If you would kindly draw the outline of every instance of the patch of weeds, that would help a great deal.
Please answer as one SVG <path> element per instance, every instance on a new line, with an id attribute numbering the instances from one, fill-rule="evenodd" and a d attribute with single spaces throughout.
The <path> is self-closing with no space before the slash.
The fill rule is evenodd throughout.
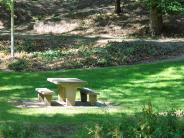
<path id="1" fill-rule="evenodd" d="M 48 39 L 39 38 L 35 39 L 26 38 L 26 39 L 17 40 L 15 43 L 16 47 L 16 51 L 23 52 L 31 53 L 36 52 L 42 52 L 52 49 L 54 49 L 60 46 L 59 45 L 58 43 L 61 43 L 58 41 L 62 41 L 54 37 L 52 37 Z"/>
<path id="2" fill-rule="evenodd" d="M 102 47 L 94 47 L 90 45 L 86 46 L 87 45 L 81 45 L 74 48 L 63 48 L 65 47 L 54 49 L 47 49 L 47 45 L 45 48 L 41 45 L 42 41 L 38 47 L 40 46 L 40 50 L 36 52 L 31 52 L 32 58 L 30 59 L 27 55 L 26 58 L 32 65 L 32 61 L 34 63 L 32 67 L 27 68 L 31 70 L 35 67 L 34 65 L 36 64 L 36 67 L 43 69 L 47 69 L 76 68 L 82 68 L 99 67 L 112 66 L 132 64 L 139 63 L 146 61 L 147 62 L 156 60 L 166 58 L 170 56 L 176 56 L 183 53 L 184 52 L 184 48 L 183 46 L 178 44 L 174 45 L 167 43 L 161 44 L 146 42 L 141 42 L 137 41 L 139 42 L 109 42 L 106 46 Z M 28 67 L 26 63 L 23 61 L 16 61 L 19 63 L 14 63 L 12 64 L 19 67 L 13 68 L 12 65 L 9 66 L 15 70 L 20 70 L 19 65 L 20 63 L 20 67 Z M 32 51 L 28 46 L 27 48 L 31 51 Z M 37 64 L 39 62 L 35 62 L 36 60 L 40 62 Z M 32 59 L 33 57 L 34 61 Z"/>
<path id="3" fill-rule="evenodd" d="M 35 128 L 28 125 L 24 126 L 22 124 L 16 123 L 1 123 L 0 126 L 0 137 L 3 138 L 26 138 L 24 137 L 29 138 L 36 138 L 36 134 L 37 135 L 35 132 L 36 130 Z"/>
<path id="4" fill-rule="evenodd" d="M 49 51 L 41 52 L 34 52 L 33 55 L 35 58 L 37 56 L 43 58 L 43 59 L 51 61 L 54 60 L 61 58 L 63 55 L 63 53 L 59 50 L 47 50 Z"/>
<path id="5" fill-rule="evenodd" d="M 53 137 L 60 138 L 64 137 L 61 128 L 56 126 L 56 127 L 51 126 L 50 125 L 51 129 L 44 126 L 42 127 L 38 125 L 32 124 L 16 123 L 11 122 L 13 123 L 7 122 L 9 123 L 1 123 L 0 126 L 0 137 L 3 138 L 48 138 Z M 64 127 L 63 128 L 64 130 Z"/>
<path id="6" fill-rule="evenodd" d="M 0 43 L 0 51 L 6 52 L 10 50 L 6 49 L 8 48 L 6 47 L 11 44 L 9 43 L 11 42 L 7 41 L 3 40 L 5 41 L 1 40 Z"/>
<path id="7" fill-rule="evenodd" d="M 10 69 L 16 71 L 24 71 L 29 70 L 30 66 L 30 61 L 26 59 L 22 58 L 24 59 L 16 59 L 9 64 L 8 67 Z"/>
<path id="8" fill-rule="evenodd" d="M 118 19 L 117 15 L 110 13 L 96 13 L 96 14 L 89 16 L 90 21 L 91 19 L 92 24 L 91 25 L 101 26 L 105 26 L 109 24 L 111 22 Z"/>
<path id="9" fill-rule="evenodd" d="M 19 44 L 17 46 L 17 50 L 20 51 L 25 51 L 29 53 L 35 51 L 42 51 L 46 49 L 47 48 L 44 40 L 34 40 L 34 41 L 30 39 L 27 39 L 23 41 L 19 41 Z"/>
<path id="10" fill-rule="evenodd" d="M 107 54 L 108 56 L 107 50 L 103 48 L 97 48 L 99 47 L 94 48 L 82 47 L 84 48 L 80 48 L 78 51 L 78 55 L 81 57 L 82 61 L 81 61 L 83 65 L 89 67 L 94 66 L 92 67 L 97 66 L 103 66 L 108 65 L 108 60 L 107 62 L 108 57 Z"/>
<path id="11" fill-rule="evenodd" d="M 182 46 L 175 46 L 165 45 L 163 46 L 152 43 L 135 43 L 121 42 L 123 43 L 111 42 L 113 43 L 109 43 L 106 48 L 112 64 L 115 65 L 127 64 L 131 64 L 146 60 L 149 60 L 162 58 L 166 56 L 173 56 L 179 53 L 183 53 L 181 52 L 184 51 L 184 47 Z"/>
<path id="12" fill-rule="evenodd" d="M 88 130 L 88 136 L 96 137 L 119 138 L 123 137 L 130 138 L 134 137 L 139 138 L 144 138 L 148 137 L 153 138 L 168 138 L 166 137 L 180 138 L 184 137 L 184 131 L 183 127 L 178 125 L 179 120 L 179 116 L 178 118 L 175 110 L 168 111 L 165 115 L 158 113 L 154 112 L 151 104 L 148 104 L 148 105 L 144 107 L 142 112 L 134 115 L 129 116 L 125 115 L 122 115 L 122 119 L 118 121 L 119 122 L 113 121 L 105 122 L 97 124 L 89 129 Z"/>

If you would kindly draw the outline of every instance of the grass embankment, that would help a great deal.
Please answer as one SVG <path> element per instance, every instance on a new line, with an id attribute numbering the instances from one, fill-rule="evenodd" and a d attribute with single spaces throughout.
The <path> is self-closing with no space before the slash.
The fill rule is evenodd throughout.
<path id="1" fill-rule="evenodd" d="M 156 60 L 182 56 L 184 52 L 184 46 L 183 41 L 177 41 L 173 42 L 171 41 L 163 42 L 159 40 L 152 40 L 148 41 L 144 40 L 132 40 L 120 42 L 113 42 L 109 41 L 102 45 L 98 44 L 98 46 L 96 45 L 97 41 L 106 40 L 107 42 L 106 38 L 91 38 L 87 37 L 67 36 L 62 35 L 62 36 L 53 37 L 50 36 L 48 40 L 41 38 L 37 40 L 25 40 L 25 43 L 16 45 L 16 59 L 10 63 L 8 56 L 9 56 L 8 47 L 4 47 L 4 50 L 0 48 L 0 58 L 1 56 L 0 64 L 0 68 L 8 68 L 17 71 L 54 70 L 77 68 L 103 67 L 140 63 L 154 61 Z M 50 45 L 54 41 L 62 45 Z"/>
<path id="2" fill-rule="evenodd" d="M 111 117 L 111 121 L 119 119 L 122 113 L 128 115 L 134 113 L 140 112 L 143 105 L 149 101 L 151 101 L 156 111 L 162 112 L 172 108 L 179 109 L 183 109 L 184 105 L 184 96 L 183 92 L 184 76 L 183 69 L 184 71 L 184 63 L 182 59 L 181 61 L 163 62 L 155 64 L 140 65 L 136 65 L 124 67 L 103 68 L 93 69 L 69 70 L 60 71 L 38 72 L 24 72 L 20 73 L 14 72 L 0 72 L 1 79 L 0 82 L 1 86 L 0 87 L 0 121 L 4 122 L 8 121 L 13 122 L 40 124 L 57 124 L 75 126 L 87 125 L 93 123 L 102 122 L 109 119 L 109 114 Z M 108 108 L 44 108 L 37 108 L 19 109 L 10 103 L 14 100 L 30 99 L 32 100 L 36 98 L 36 94 L 33 90 L 37 87 L 46 87 L 57 90 L 55 85 L 53 85 L 45 80 L 49 77 L 75 77 L 88 81 L 88 86 L 96 90 L 100 93 L 99 100 L 112 102 L 113 105 L 117 105 L 120 107 Z"/>

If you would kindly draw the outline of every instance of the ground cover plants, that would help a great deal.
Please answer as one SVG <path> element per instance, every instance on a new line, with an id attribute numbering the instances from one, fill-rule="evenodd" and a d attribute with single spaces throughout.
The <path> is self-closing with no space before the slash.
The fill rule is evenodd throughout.
<path id="1" fill-rule="evenodd" d="M 184 47 L 183 42 L 167 42 L 151 41 L 137 40 L 117 42 L 108 42 L 100 46 L 98 46 L 95 44 L 97 40 L 95 40 L 88 38 L 90 40 L 82 40 L 81 42 L 77 42 L 81 39 L 71 39 L 70 37 L 66 37 L 66 42 L 64 43 L 59 39 L 63 37 L 51 37 L 49 40 L 44 40 L 39 43 L 35 42 L 35 40 L 25 40 L 26 45 L 21 43 L 17 43 L 17 52 L 15 60 L 10 61 L 6 54 L 1 54 L 2 59 L 1 66 L 3 65 L 12 70 L 20 71 L 47 70 L 52 70 L 78 68 L 102 67 L 123 65 L 127 65 L 140 63 L 145 62 L 150 62 L 161 59 L 165 59 L 175 57 L 182 56 L 184 52 Z M 50 40 L 51 38 L 52 42 L 55 38 L 58 43 L 51 47 Z M 8 53 L 7 47 L 1 47 L 2 51 L 7 51 L 3 53 Z M 65 44 L 71 40 L 73 42 L 69 45 Z M 61 41 L 62 46 L 57 44 Z"/>

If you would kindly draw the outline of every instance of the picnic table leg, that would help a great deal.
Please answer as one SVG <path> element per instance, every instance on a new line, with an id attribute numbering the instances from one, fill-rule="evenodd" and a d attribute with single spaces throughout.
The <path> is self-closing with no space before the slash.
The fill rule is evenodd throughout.
<path id="1" fill-rule="evenodd" d="M 44 101 L 47 106 L 51 106 L 51 103 L 52 95 L 45 95 Z"/>
<path id="2" fill-rule="evenodd" d="M 44 95 L 39 93 L 38 94 L 38 98 L 39 102 L 43 102 L 44 100 Z"/>
<path id="3" fill-rule="evenodd" d="M 87 102 L 87 94 L 85 93 L 80 92 L 81 100 L 81 102 Z"/>
<path id="4" fill-rule="evenodd" d="M 75 100 L 76 96 L 77 88 L 73 87 L 67 87 L 65 88 L 66 96 L 66 102 L 67 106 L 74 106 L 75 104 Z"/>
<path id="5" fill-rule="evenodd" d="M 97 101 L 97 95 L 89 95 L 89 100 L 91 105 L 95 105 L 95 104 Z"/>
<path id="6" fill-rule="evenodd" d="M 59 86 L 58 100 L 62 102 L 66 102 L 66 95 L 65 88 L 61 86 Z"/>

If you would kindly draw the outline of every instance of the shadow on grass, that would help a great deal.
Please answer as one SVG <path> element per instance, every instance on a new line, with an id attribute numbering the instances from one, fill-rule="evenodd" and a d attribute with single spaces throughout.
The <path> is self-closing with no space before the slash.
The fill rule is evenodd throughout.
<path id="1" fill-rule="evenodd" d="M 171 106 L 178 108 L 182 108 L 184 98 L 182 85 L 184 84 L 183 74 L 183 60 L 180 61 L 166 62 L 154 64 L 142 65 L 131 66 L 125 67 L 101 68 L 93 69 L 70 70 L 42 72 L 32 72 L 28 73 L 24 72 L 20 73 L 8 72 L 1 72 L 0 74 L 1 76 L 0 99 L 5 100 L 3 101 L 14 99 L 30 99 L 36 97 L 36 93 L 34 91 L 35 88 L 40 87 L 47 87 L 53 89 L 57 92 L 57 87 L 54 85 L 46 81 L 49 77 L 73 77 L 79 78 L 88 82 L 87 86 L 96 90 L 100 93 L 99 100 L 111 101 L 113 104 L 117 105 L 134 110 L 134 109 L 139 108 L 146 102 L 150 100 L 152 101 L 154 105 L 160 109 L 164 110 L 166 107 Z"/>
<path id="2" fill-rule="evenodd" d="M 13 72 L 0 72 L 1 79 L 0 82 L 0 122 L 8 122 L 31 123 L 37 126 L 47 127 L 51 125 L 51 129 L 56 123 L 56 128 L 68 128 L 73 131 L 66 134 L 69 135 L 76 131 L 79 133 L 78 128 L 82 131 L 85 129 L 85 135 L 87 132 L 86 125 L 92 126 L 99 123 L 108 122 L 118 122 L 122 119 L 125 120 L 128 118 L 132 121 L 131 113 L 137 114 L 141 111 L 142 107 L 148 100 L 152 102 L 154 106 L 159 112 L 166 111 L 172 107 L 176 109 L 184 107 L 184 102 L 183 87 L 184 81 L 183 77 L 184 75 L 183 71 L 184 67 L 183 60 L 180 61 L 166 62 L 154 64 L 122 67 L 105 68 L 73 70 L 54 71 L 44 72 L 23 72 L 19 73 Z M 31 108 L 27 109 L 26 108 L 22 109 L 16 107 L 7 102 L 13 100 L 31 99 L 37 96 L 35 95 L 34 88 L 38 87 L 47 87 L 56 90 L 56 86 L 46 81 L 47 77 L 75 77 L 88 81 L 88 86 L 100 92 L 99 99 L 105 99 L 105 101 L 111 101 L 115 104 L 120 106 L 121 108 L 116 111 L 106 108 L 92 109 L 60 108 L 40 108 L 35 109 Z M 52 134 L 57 131 L 62 132 L 61 130 L 55 129 L 51 132 L 46 128 L 43 133 L 48 134 L 46 133 Z M 132 111 L 127 113 L 126 111 Z"/>
<path id="3" fill-rule="evenodd" d="M 51 113 L 54 111 L 49 110 L 49 108 L 35 112 L 31 110 L 23 111 L 19 111 L 21 110 L 15 112 L 15 107 L 11 107 L 0 102 L 0 106 L 3 105 L 5 110 L 0 110 L 0 118 L 1 126 L 4 122 L 4 128 L 8 126 L 6 131 L 4 130 L 5 134 L 7 132 L 10 136 L 13 132 L 17 134 L 21 133 L 21 129 L 23 128 L 27 135 L 31 132 L 31 134 L 36 134 L 48 136 L 69 136 L 74 135 L 79 137 L 84 136 L 88 136 L 93 128 L 94 131 L 96 126 L 100 126 L 100 132 L 102 128 L 104 130 L 101 132 L 106 134 L 104 135 L 109 135 L 110 133 L 114 134 L 113 131 L 116 127 L 121 129 L 118 131 L 123 131 L 123 135 L 132 134 L 130 135 L 135 135 L 144 133 L 148 135 L 154 135 L 157 131 L 159 127 L 159 137 L 161 134 L 165 136 L 168 135 L 179 134 L 182 136 L 184 135 L 183 130 L 183 124 L 182 120 L 183 115 L 181 112 L 181 116 L 176 116 L 174 111 L 170 111 L 169 115 L 163 115 L 155 113 L 151 108 L 149 108 L 142 112 L 137 112 L 133 114 L 128 114 L 119 112 L 114 114 L 108 112 L 104 112 L 98 113 L 97 112 L 91 113 L 77 113 L 63 114 L 66 110 L 64 110 L 59 113 Z M 142 125 L 150 126 L 149 127 L 153 131 L 148 131 L 141 129 Z M 67 112 L 72 111 L 67 109 Z"/>
<path id="4" fill-rule="evenodd" d="M 50 22 L 56 23 L 62 20 L 68 21 L 72 21 L 80 19 L 81 21 L 85 19 L 90 19 L 94 18 L 93 26 L 86 27 L 89 29 L 93 27 L 97 27 L 95 32 L 98 32 L 99 28 L 98 27 L 102 27 L 109 26 L 110 31 L 112 26 L 121 28 L 118 30 L 126 30 L 122 33 L 129 36 L 137 36 L 135 37 L 143 36 L 147 36 L 149 32 L 149 26 L 148 28 L 149 20 L 149 14 L 147 9 L 143 6 L 139 2 L 126 0 L 122 2 L 122 13 L 120 16 L 116 16 L 106 15 L 108 13 L 114 13 L 114 0 L 105 0 L 101 1 L 97 0 L 83 0 L 63 1 L 59 0 L 53 1 L 45 1 L 41 0 L 37 1 L 21 1 L 16 1 L 15 8 L 15 13 L 17 17 L 15 21 L 18 26 L 17 30 L 21 32 L 33 30 L 33 26 L 35 25 L 37 21 L 41 21 L 45 23 Z M 166 23 L 165 34 L 169 36 L 172 36 L 176 34 L 181 35 L 183 34 L 183 25 L 184 21 L 183 18 L 183 13 L 178 15 L 171 15 L 163 19 Z M 1 8 L 2 13 L 1 17 L 4 19 L 3 21 L 5 25 L 10 24 L 9 19 L 8 12 L 3 8 Z M 87 30 L 83 29 L 84 33 Z M 102 29 L 104 31 L 106 30 Z"/>
<path id="5" fill-rule="evenodd" d="M 87 131 L 87 126 L 90 125 L 100 122 L 102 122 L 111 120 L 116 120 L 119 118 L 120 114 L 115 114 L 112 116 L 110 116 L 104 112 L 105 113 L 99 113 L 93 112 L 95 113 L 89 113 L 85 112 L 85 110 L 78 113 L 72 113 L 72 110 L 72 109 L 63 109 L 56 112 L 57 111 L 48 108 L 40 109 L 36 110 L 15 108 L 16 107 L 3 103 L 5 102 L 0 102 L 0 120 L 1 126 L 3 123 L 5 128 L 8 124 L 8 129 L 5 131 L 10 135 L 11 135 L 15 128 L 16 132 L 13 133 L 21 133 L 21 129 L 25 128 L 23 129 L 27 132 L 26 128 L 29 127 L 31 128 L 27 128 L 33 132 L 30 133 L 36 133 L 47 136 L 64 135 L 70 135 L 74 133 L 75 131 L 79 131 L 78 129 L 82 130 L 86 129 Z M 17 130 L 18 129 L 13 127 L 19 125 L 20 123 L 20 128 Z M 11 125 L 13 124 L 16 123 L 17 125 L 13 125 L 11 130 Z M 0 128 L 1 133 L 2 132 L 2 128 Z M 76 109 L 73 109 L 74 112 L 75 112 Z M 32 130 L 31 127 L 35 129 Z"/>

